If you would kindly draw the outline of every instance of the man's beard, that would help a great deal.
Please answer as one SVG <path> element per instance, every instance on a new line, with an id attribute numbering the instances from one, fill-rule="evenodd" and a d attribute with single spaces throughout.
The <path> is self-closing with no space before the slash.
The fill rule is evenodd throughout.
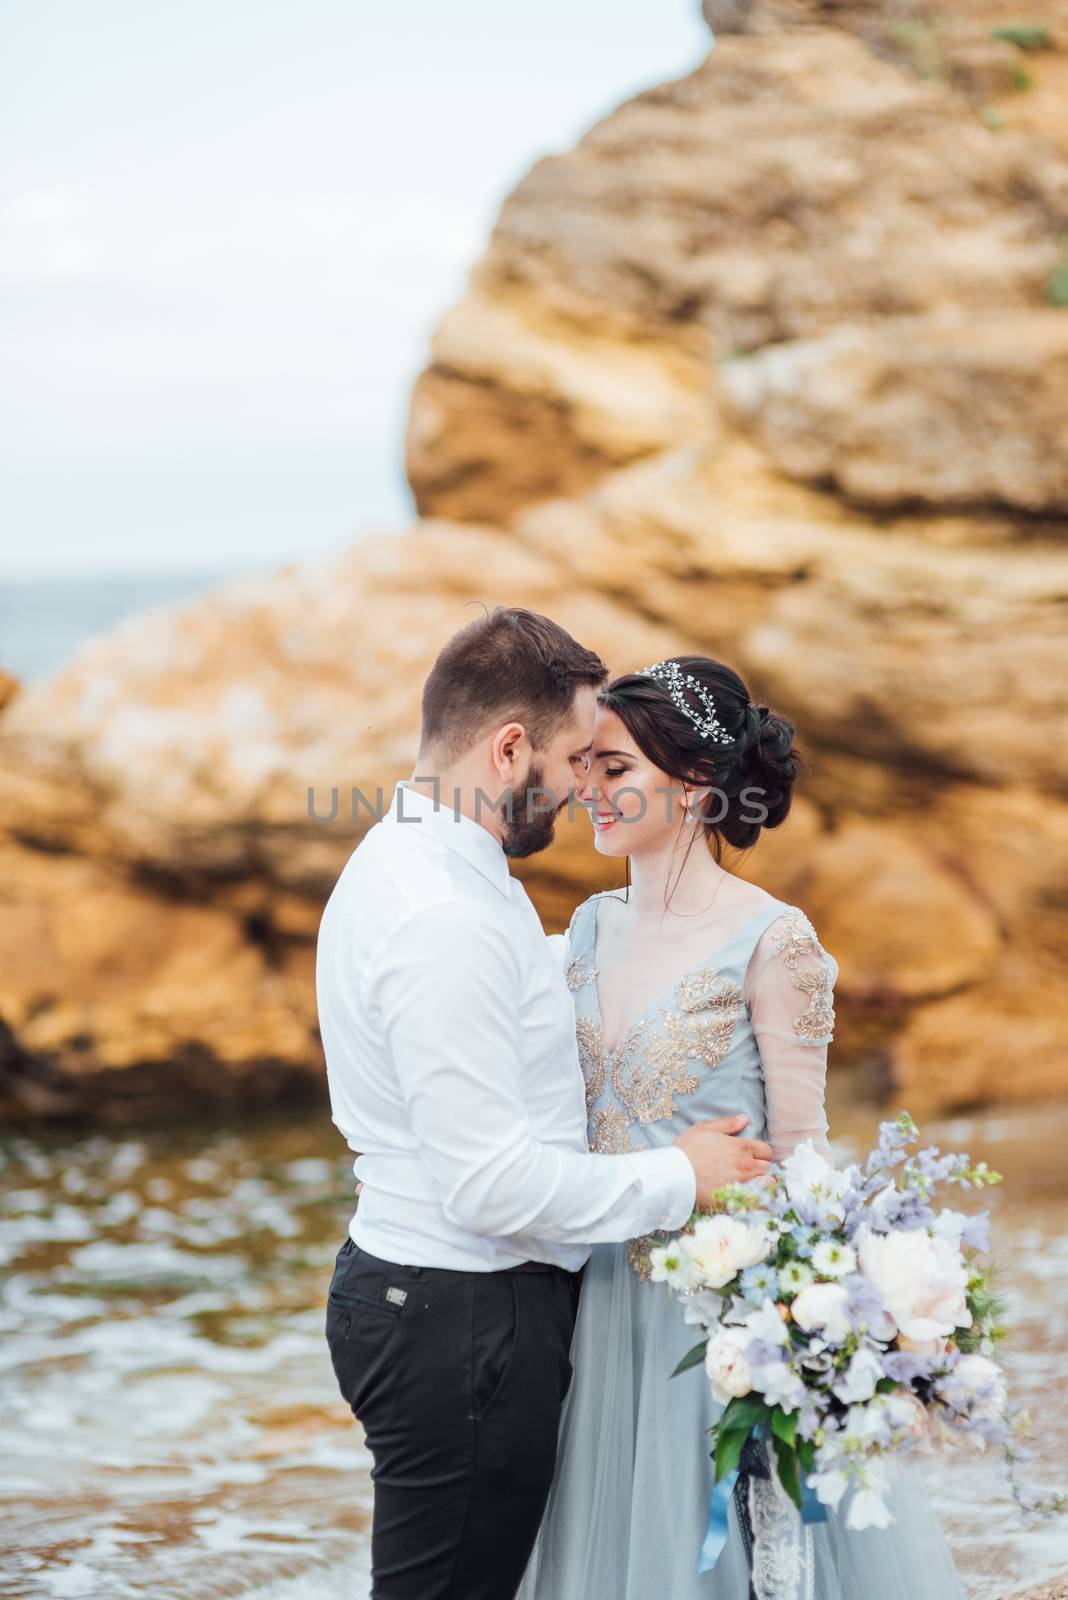
<path id="1" fill-rule="evenodd" d="M 545 768 L 532 763 L 526 781 L 512 791 L 510 822 L 506 811 L 502 813 L 502 845 L 505 855 L 512 858 L 524 858 L 542 851 L 553 842 L 556 817 L 566 803 L 566 797 L 551 811 L 545 809 L 546 799 L 543 782 Z"/>

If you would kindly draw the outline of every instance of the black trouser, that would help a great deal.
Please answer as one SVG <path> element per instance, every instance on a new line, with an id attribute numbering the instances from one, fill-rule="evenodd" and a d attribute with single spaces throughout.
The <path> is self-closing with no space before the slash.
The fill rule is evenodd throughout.
<path id="1" fill-rule="evenodd" d="M 481 1272 L 395 1265 L 368 1254 L 347 1239 L 339 1251 L 327 1302 L 326 1333 L 340 1390 L 362 1425 L 373 1461 L 372 1600 L 514 1600 L 542 1517 L 555 1465 L 560 1409 L 571 1379 L 570 1351 L 580 1276 L 553 1266 Z"/>

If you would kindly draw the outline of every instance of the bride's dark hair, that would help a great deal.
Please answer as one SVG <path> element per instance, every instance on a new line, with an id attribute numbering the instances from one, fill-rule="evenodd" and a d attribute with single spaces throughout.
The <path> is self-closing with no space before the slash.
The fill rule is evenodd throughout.
<path id="1" fill-rule="evenodd" d="M 617 676 L 598 693 L 598 702 L 619 717 L 643 754 L 674 781 L 710 789 L 695 801 L 692 814 L 702 822 L 719 863 L 723 841 L 742 851 L 755 844 L 763 829 L 779 827 L 789 814 L 794 784 L 804 769 L 804 758 L 794 745 L 795 724 L 765 704 L 753 702 L 742 678 L 727 665 L 705 657 L 688 655 L 673 658 L 684 675 L 692 675 L 710 698 L 729 742 L 720 743 L 702 736 L 695 725 L 674 703 L 664 683 L 638 672 Z M 692 689 L 687 692 L 687 702 L 700 718 L 706 713 Z"/>

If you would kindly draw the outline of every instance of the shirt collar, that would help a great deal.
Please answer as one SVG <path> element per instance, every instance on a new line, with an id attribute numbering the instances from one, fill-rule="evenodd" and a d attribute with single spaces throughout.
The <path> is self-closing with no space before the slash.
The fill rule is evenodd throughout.
<path id="1" fill-rule="evenodd" d="M 436 807 L 434 798 L 412 788 L 406 780 L 399 780 L 389 806 L 382 819 L 385 823 L 406 828 L 429 830 L 435 838 L 459 854 L 507 897 L 511 894 L 512 877 L 502 845 L 482 824 L 455 810 L 443 791 Z"/>

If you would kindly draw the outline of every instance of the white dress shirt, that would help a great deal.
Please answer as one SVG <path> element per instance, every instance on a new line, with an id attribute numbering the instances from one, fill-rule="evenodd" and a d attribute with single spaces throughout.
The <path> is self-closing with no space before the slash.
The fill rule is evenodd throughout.
<path id="1" fill-rule="evenodd" d="M 577 1055 L 574 1008 L 558 957 L 522 884 L 511 875 L 501 844 L 483 825 L 399 782 L 386 812 L 352 852 L 326 904 L 317 938 L 316 989 L 333 1120 L 357 1156 L 353 1173 L 364 1185 L 349 1231 L 357 1246 L 394 1263 L 489 1271 L 536 1259 L 577 1271 L 597 1241 L 618 1241 L 686 1224 L 695 1201 L 695 1173 L 685 1154 L 673 1147 L 632 1154 L 596 1154 L 588 1152 L 584 1085 Z"/>

